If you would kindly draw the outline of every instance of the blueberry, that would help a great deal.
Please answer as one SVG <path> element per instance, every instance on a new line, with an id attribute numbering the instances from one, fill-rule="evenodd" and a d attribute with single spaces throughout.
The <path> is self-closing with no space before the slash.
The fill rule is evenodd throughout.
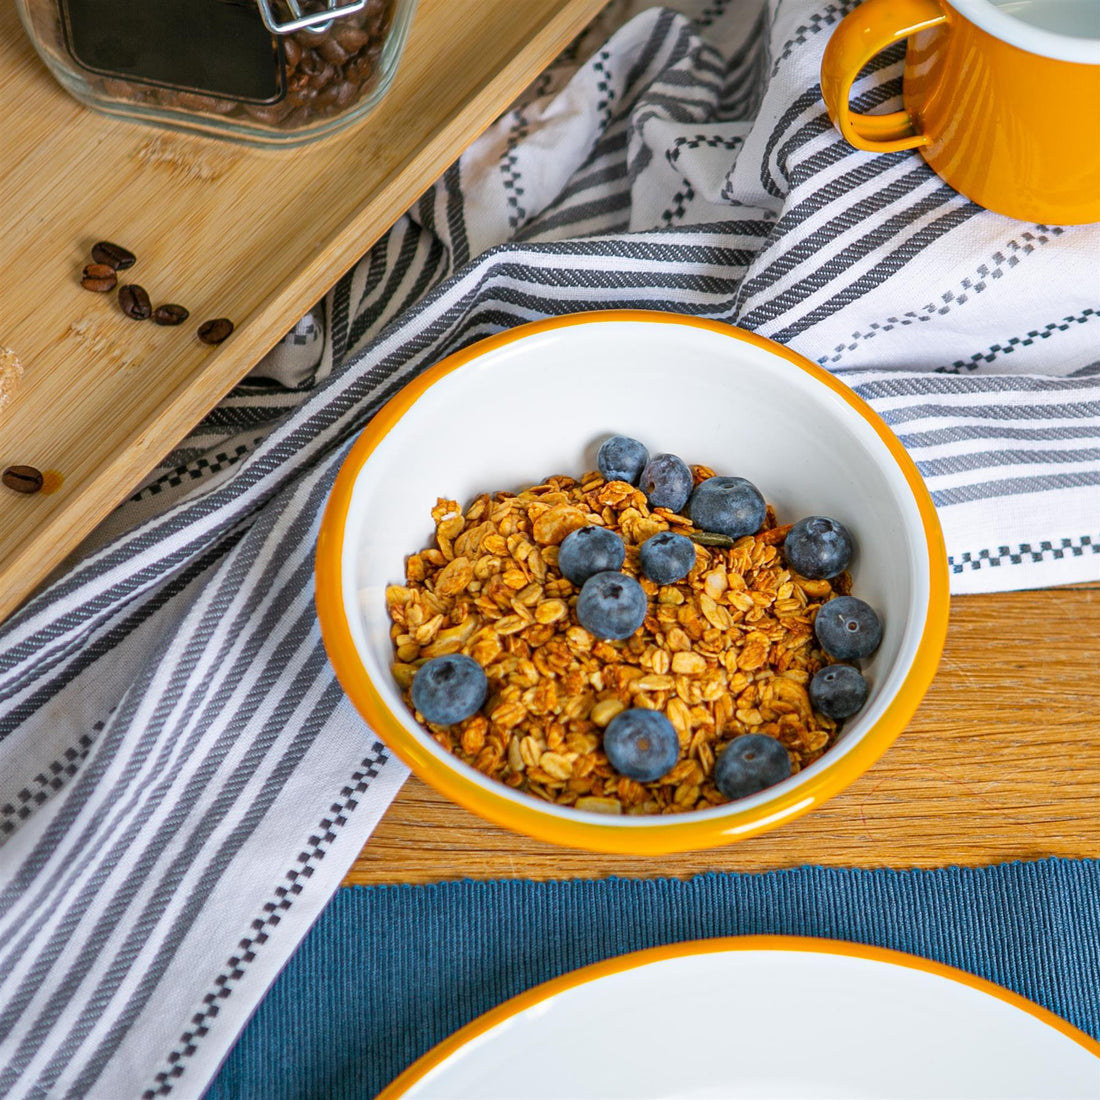
<path id="1" fill-rule="evenodd" d="M 733 739 L 717 758 L 714 771 L 715 782 L 722 795 L 730 800 L 743 798 L 774 785 L 787 778 L 791 773 L 790 757 L 786 748 L 776 739 L 763 734 L 745 734 Z"/>
<path id="2" fill-rule="evenodd" d="M 450 654 L 429 659 L 416 672 L 413 679 L 411 693 L 413 705 L 428 722 L 441 725 L 456 724 L 476 713 L 485 701 L 488 689 L 487 678 L 480 664 L 470 657 L 460 654 Z"/>
<path id="3" fill-rule="evenodd" d="M 658 584 L 666 585 L 671 584 L 685 577 L 694 565 L 696 560 L 695 544 L 685 536 L 667 531 L 651 536 L 642 543 L 640 549 L 640 563 L 643 571 L 648 578 Z"/>
<path id="4" fill-rule="evenodd" d="M 882 631 L 880 620 L 872 608 L 863 601 L 851 596 L 839 596 L 828 601 L 818 610 L 814 624 L 816 637 L 826 652 L 834 658 L 841 661 L 868 657 L 877 649 L 881 641 Z"/>
<path id="5" fill-rule="evenodd" d="M 815 674 L 809 686 L 809 695 L 813 708 L 828 718 L 838 721 L 851 717 L 861 709 L 868 696 L 868 685 L 859 671 L 850 665 L 837 664 L 824 667 Z"/>
<path id="6" fill-rule="evenodd" d="M 687 465 L 676 455 L 665 453 L 654 456 L 644 467 L 639 485 L 645 494 L 651 507 L 663 507 L 678 513 L 687 502 L 692 490 L 693 480 L 691 472 Z"/>
<path id="7" fill-rule="evenodd" d="M 786 561 L 796 572 L 809 579 L 821 579 L 835 577 L 847 568 L 852 554 L 852 539 L 847 529 L 837 521 L 827 517 L 812 516 L 803 519 L 794 524 L 786 536 L 783 546 Z"/>
<path id="8" fill-rule="evenodd" d="M 680 751 L 679 738 L 673 725 L 662 712 L 640 708 L 633 708 L 621 712 L 608 724 L 603 737 L 603 747 L 613 768 L 622 775 L 640 782 L 652 782 L 666 775 L 677 763 Z"/>
<path id="9" fill-rule="evenodd" d="M 576 530 L 567 535 L 560 545 L 558 557 L 558 565 L 563 576 L 580 587 L 591 576 L 599 572 L 620 570 L 625 559 L 625 547 L 621 538 L 614 532 L 598 526 L 587 526 Z"/>
<path id="10" fill-rule="evenodd" d="M 643 623 L 647 610 L 647 601 L 644 591 L 635 579 L 619 572 L 605 571 L 593 575 L 584 582 L 577 600 L 576 611 L 580 625 L 597 637 L 603 639 L 624 639 L 630 637 Z"/>
<path id="11" fill-rule="evenodd" d="M 617 435 L 606 440 L 599 449 L 597 456 L 597 466 L 599 471 L 607 481 L 620 480 L 636 485 L 650 457 L 648 451 L 642 443 L 630 437 Z"/>
<path id="12" fill-rule="evenodd" d="M 692 522 L 703 531 L 719 533 L 734 539 L 756 533 L 764 522 L 766 507 L 764 499 L 757 488 L 744 478 L 737 477 L 715 476 L 707 479 L 697 486 L 691 497 L 689 512 Z"/>

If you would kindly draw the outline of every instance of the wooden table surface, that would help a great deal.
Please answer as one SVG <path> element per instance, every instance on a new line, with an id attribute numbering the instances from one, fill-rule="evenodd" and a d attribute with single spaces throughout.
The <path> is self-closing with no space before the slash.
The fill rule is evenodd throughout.
<path id="1" fill-rule="evenodd" d="M 1100 584 L 1033 591 L 953 598 L 947 644 L 937 676 L 909 727 L 872 769 L 821 808 L 775 830 L 720 849 L 644 859 L 559 848 L 504 831 L 459 808 L 411 776 L 346 878 L 346 884 L 419 883 L 458 878 L 570 878 L 610 876 L 685 876 L 708 871 L 758 871 L 808 864 L 895 868 L 986 864 L 1015 859 L 1100 856 Z"/>

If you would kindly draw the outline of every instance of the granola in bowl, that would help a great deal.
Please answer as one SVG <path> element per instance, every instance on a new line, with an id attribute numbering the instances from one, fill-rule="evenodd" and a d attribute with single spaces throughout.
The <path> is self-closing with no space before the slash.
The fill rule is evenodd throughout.
<path id="1" fill-rule="evenodd" d="M 779 549 L 791 525 L 779 526 L 770 506 L 760 531 L 735 540 L 697 530 L 689 517 L 651 505 L 639 487 L 592 472 L 578 479 L 558 475 L 523 491 L 479 495 L 463 510 L 455 500 L 440 499 L 432 511 L 435 544 L 407 558 L 405 583 L 386 588 L 395 656 L 393 673 L 411 710 L 411 685 L 418 668 L 430 659 L 460 652 L 478 661 L 488 679 L 488 698 L 475 714 L 449 726 L 419 720 L 441 746 L 491 779 L 550 803 L 609 814 L 671 814 L 714 807 L 728 801 L 715 782 L 715 760 L 731 741 L 745 734 L 762 734 L 780 741 L 789 754 L 792 775 L 819 758 L 835 740 L 839 723 L 812 708 L 808 688 L 812 676 L 831 661 L 814 637 L 814 618 L 822 603 L 850 590 L 848 573 L 820 581 L 798 575 L 787 566 Z M 579 588 L 558 569 L 558 547 L 572 531 L 596 525 L 619 534 L 627 550 L 621 572 L 638 580 L 649 600 L 642 627 L 624 641 L 600 639 L 578 624 L 575 608 Z M 615 771 L 603 748 L 603 730 L 629 707 L 663 712 L 679 738 L 679 759 L 668 773 L 653 782 L 639 782 Z M 695 564 L 681 581 L 660 586 L 647 578 L 639 565 L 640 546 L 650 537 L 670 529 L 696 542 Z M 692 466 L 694 485 L 714 476 L 707 467 Z"/>

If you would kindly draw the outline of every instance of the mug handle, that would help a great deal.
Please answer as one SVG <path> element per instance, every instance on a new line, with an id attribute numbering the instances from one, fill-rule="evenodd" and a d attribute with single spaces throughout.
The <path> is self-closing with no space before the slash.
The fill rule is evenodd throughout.
<path id="1" fill-rule="evenodd" d="M 884 114 L 862 114 L 850 111 L 849 100 L 852 84 L 859 73 L 874 55 L 895 42 L 919 31 L 944 23 L 947 16 L 935 0 L 865 0 L 840 22 L 824 50 L 821 69 L 821 91 L 830 117 L 850 144 L 859 149 L 875 152 L 895 152 L 929 144 L 931 138 L 916 131 L 911 115 L 905 110 Z"/>

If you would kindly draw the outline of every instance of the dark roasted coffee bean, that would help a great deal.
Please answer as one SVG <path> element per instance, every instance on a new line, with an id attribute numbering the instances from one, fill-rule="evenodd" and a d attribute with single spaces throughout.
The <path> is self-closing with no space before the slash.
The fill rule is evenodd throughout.
<path id="1" fill-rule="evenodd" d="M 313 119 L 315 115 L 315 110 L 313 105 L 301 105 L 284 120 L 283 125 L 285 129 L 295 129 L 309 124 Z M 330 109 L 326 109 L 322 108 L 320 112 L 323 116 L 327 115 Z"/>
<path id="2" fill-rule="evenodd" d="M 330 39 L 324 42 L 318 47 L 318 51 L 324 59 L 334 65 L 342 65 L 348 58 L 349 52 L 342 47 L 338 40 Z"/>
<path id="3" fill-rule="evenodd" d="M 369 40 L 369 36 L 360 28 L 349 23 L 335 29 L 334 36 L 336 40 L 349 55 L 357 53 Z"/>
<path id="4" fill-rule="evenodd" d="M 294 105 L 284 100 L 278 103 L 270 105 L 264 105 L 244 104 L 245 111 L 251 116 L 261 122 L 270 125 L 278 125 L 289 113 Z"/>
<path id="5" fill-rule="evenodd" d="M 235 109 L 237 105 L 237 101 L 192 93 L 181 92 L 176 94 L 175 105 L 190 110 L 218 114 L 226 114 Z"/>
<path id="6" fill-rule="evenodd" d="M 228 318 L 217 318 L 205 322 L 198 328 L 198 337 L 202 342 L 213 345 L 222 343 L 233 331 L 235 326 Z"/>
<path id="7" fill-rule="evenodd" d="M 93 246 L 91 252 L 92 259 L 98 264 L 106 265 L 117 271 L 125 270 L 133 266 L 136 262 L 136 256 L 129 250 L 112 242 L 100 241 Z"/>
<path id="8" fill-rule="evenodd" d="M 286 62 L 288 68 L 295 68 L 301 60 L 302 52 L 302 48 L 294 38 L 290 37 L 283 38 L 283 44 Z"/>
<path id="9" fill-rule="evenodd" d="M 153 313 L 153 319 L 158 325 L 176 326 L 187 320 L 189 316 L 189 311 L 181 305 L 171 303 L 158 306 Z"/>
<path id="10" fill-rule="evenodd" d="M 43 486 L 43 474 L 37 469 L 31 466 L 17 465 L 6 468 L 0 476 L 0 480 L 7 487 L 17 492 L 28 494 L 38 492 Z"/>
<path id="11" fill-rule="evenodd" d="M 153 311 L 149 295 L 141 286 L 134 284 L 129 284 L 120 287 L 118 297 L 120 306 L 125 314 L 135 320 L 145 320 L 151 317 Z"/>
<path id="12" fill-rule="evenodd" d="M 113 289 L 117 283 L 117 276 L 114 269 L 107 264 L 93 263 L 86 266 L 83 270 L 81 284 L 86 289 L 97 292 L 107 292 Z"/>
<path id="13" fill-rule="evenodd" d="M 309 75 L 314 75 L 322 71 L 326 64 L 316 51 L 310 48 L 304 48 L 298 66 L 299 71 L 303 72 Z"/>
<path id="14" fill-rule="evenodd" d="M 326 63 L 322 71 L 311 76 L 309 82 L 309 86 L 318 90 L 322 89 L 334 80 L 337 75 L 338 71 L 334 65 Z"/>

